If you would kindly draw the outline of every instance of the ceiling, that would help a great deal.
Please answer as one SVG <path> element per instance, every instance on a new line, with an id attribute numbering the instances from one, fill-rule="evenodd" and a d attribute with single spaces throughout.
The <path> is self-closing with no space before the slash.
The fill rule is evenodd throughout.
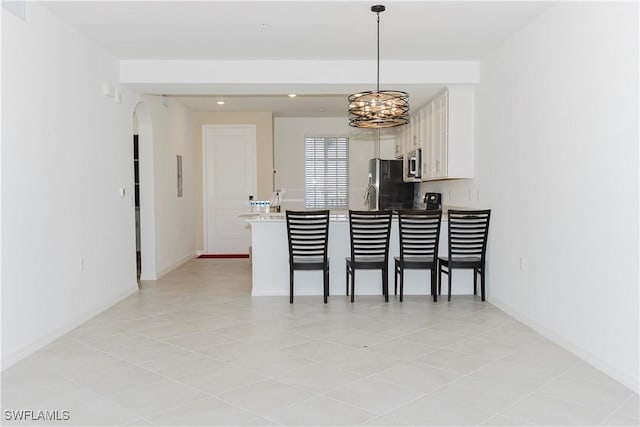
<path id="1" fill-rule="evenodd" d="M 370 8 L 376 1 L 342 1 L 320 0 L 292 1 L 236 1 L 50 1 L 43 3 L 63 20 L 118 58 L 125 60 L 300 60 L 311 61 L 340 60 L 376 60 L 376 19 Z M 552 3 L 536 1 L 405 1 L 385 0 L 387 10 L 380 15 L 380 49 L 381 63 L 386 59 L 403 61 L 478 60 L 549 7 Z M 275 116 L 346 116 L 346 94 L 307 94 L 291 99 L 284 93 L 255 96 L 247 94 L 212 93 L 204 86 L 200 89 L 190 87 L 189 96 L 178 98 L 193 110 L 224 111 L 273 111 Z M 443 86 L 426 85 L 411 93 L 411 105 L 422 104 Z M 156 85 L 154 94 L 162 94 Z M 225 105 L 216 104 L 223 98 Z"/>

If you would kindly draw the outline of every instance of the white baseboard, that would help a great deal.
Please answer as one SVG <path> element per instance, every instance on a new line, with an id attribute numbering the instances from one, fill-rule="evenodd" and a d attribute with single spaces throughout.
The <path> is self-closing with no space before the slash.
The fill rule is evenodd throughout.
<path id="1" fill-rule="evenodd" d="M 637 393 L 639 393 L 639 379 L 617 369 L 586 350 L 573 344 L 563 337 L 525 316 L 500 300 L 487 296 L 486 300 L 517 320 L 523 323 L 550 340 L 607 375 Z"/>
<path id="2" fill-rule="evenodd" d="M 83 313 L 73 320 L 66 323 L 32 343 L 8 354 L 2 354 L 2 360 L 0 361 L 1 369 L 4 370 L 32 354 L 36 351 L 49 344 L 97 315 L 112 306 L 138 291 L 138 284 L 134 283 L 131 289 L 117 295 L 109 300 L 105 303 Z"/>

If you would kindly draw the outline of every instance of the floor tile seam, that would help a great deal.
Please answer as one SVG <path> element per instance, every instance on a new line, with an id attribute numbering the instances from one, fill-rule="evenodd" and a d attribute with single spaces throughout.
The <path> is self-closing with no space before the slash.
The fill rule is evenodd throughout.
<path id="1" fill-rule="evenodd" d="M 309 358 L 310 361 L 311 359 L 314 363 L 325 362 L 334 358 L 338 356 L 335 355 L 330 355 L 332 356 L 327 356 L 320 359 L 313 359 Z M 294 344 L 290 346 L 279 348 L 280 351 L 283 351 L 289 353 L 286 349 L 289 348 L 294 347 L 298 345 L 313 343 L 314 341 L 323 342 L 320 340 L 313 340 L 306 343 L 296 344 Z M 345 348 L 343 349 L 346 353 L 354 349 L 343 344 L 338 344 Z M 335 343 L 331 343 L 328 341 L 325 342 L 328 344 L 332 344 L 336 345 Z M 306 358 L 308 357 L 303 357 Z"/>
<path id="2" fill-rule="evenodd" d="M 534 391 L 532 394 L 538 397 L 542 397 L 565 403 L 576 405 L 585 408 L 593 408 L 585 404 L 575 402 L 568 399 L 564 399 L 559 397 L 545 394 L 537 393 Z M 632 395 L 626 397 L 621 404 L 620 403 L 607 413 L 607 415 L 600 421 L 602 422 L 608 418 L 615 415 L 615 412 L 623 406 L 627 401 L 633 397 Z M 560 379 L 561 375 L 560 377 L 553 379 L 555 380 Z M 539 389 L 535 390 L 539 392 Z M 626 416 L 621 418 L 627 418 Z"/>
<path id="3" fill-rule="evenodd" d="M 71 380 L 73 379 L 63 374 L 56 372 L 52 372 L 51 365 L 56 362 L 46 362 L 46 364 L 38 368 L 38 372 L 43 372 L 53 376 L 55 380 L 54 385 L 63 382 L 73 381 Z M 2 379 L 2 375 L 0 375 L 0 393 L 6 393 L 10 391 L 5 390 L 5 381 L 8 381 Z M 35 388 L 47 387 L 54 384 L 52 384 L 47 385 L 39 385 Z M 27 374 L 32 376 L 32 371 Z M 10 367 L 6 369 L 12 369 Z"/>
<path id="4" fill-rule="evenodd" d="M 141 416 L 136 417 L 133 421 L 128 421 L 117 425 L 117 427 L 128 427 L 132 425 L 131 422 L 136 421 L 143 421 L 147 423 L 152 426 L 157 427 L 158 425 L 154 423 L 150 420 L 148 418 Z"/>
<path id="5" fill-rule="evenodd" d="M 605 385 L 604 381 L 597 380 L 584 377 L 577 374 L 571 375 L 571 368 L 562 374 L 562 379 L 566 378 L 567 379 L 576 381 L 580 382 L 584 382 L 592 385 L 596 385 L 603 386 Z M 595 368 L 593 368 L 603 375 L 607 377 L 607 380 L 614 384 L 627 389 L 631 396 L 637 394 L 626 386 L 620 383 L 614 379 L 603 373 Z"/>
<path id="6" fill-rule="evenodd" d="M 88 388 L 93 392 L 104 398 L 108 399 L 114 403 L 118 403 L 113 399 L 116 395 L 140 388 L 155 385 L 153 384 L 158 384 L 169 378 L 161 378 L 159 379 L 155 379 L 152 381 L 134 385 L 115 392 L 105 392 L 97 391 L 93 389 L 88 386 L 83 387 Z M 118 405 L 123 406 L 122 403 Z"/>
<path id="7" fill-rule="evenodd" d="M 164 379 L 171 379 L 149 369 L 137 364 L 123 360 L 126 364 L 132 365 L 128 367 L 139 369 L 147 372 L 153 375 L 162 377 L 156 380 L 137 385 L 126 389 L 131 389 L 141 387 L 160 382 Z M 79 386 L 90 390 L 95 393 L 108 397 L 120 393 L 126 390 L 122 390 L 114 393 L 107 393 L 94 390 L 91 386 L 85 385 L 79 382 L 78 383 L 79 379 L 70 379 L 74 384 Z M 83 378 L 89 378 L 94 377 L 105 374 L 104 370 L 103 372 L 98 373 L 86 376 L 83 376 Z"/>
<path id="8" fill-rule="evenodd" d="M 537 365 L 533 365 L 517 361 L 511 360 L 506 359 L 514 355 L 512 354 L 506 355 L 498 359 L 499 360 L 511 363 L 516 365 L 524 369 L 534 370 L 540 372 L 546 372 L 554 375 L 554 376 L 560 376 L 566 373 L 570 370 L 576 366 L 572 365 L 568 366 L 559 371 L 555 371 L 551 369 L 544 368 Z"/>
<path id="9" fill-rule="evenodd" d="M 129 365 L 135 365 L 132 362 L 121 358 L 117 356 L 104 351 L 105 350 L 96 350 L 96 353 L 102 353 L 102 355 L 107 356 L 121 362 L 125 363 Z M 89 375 L 82 375 L 82 377 L 86 377 L 91 376 L 104 374 L 104 372 L 113 368 L 109 367 L 105 367 L 101 370 L 95 371 Z M 60 375 L 64 378 L 69 381 L 75 382 L 77 378 L 76 376 L 69 376 L 69 374 L 61 374 L 56 371 L 56 375 Z M 54 363 L 56 362 L 51 362 Z"/>
<path id="10" fill-rule="evenodd" d="M 201 389 L 197 389 L 211 396 L 219 399 L 224 401 L 224 402 L 232 404 L 232 402 L 224 400 L 221 395 L 232 392 L 238 390 L 242 388 L 250 387 L 265 381 L 269 380 L 276 381 L 280 383 L 288 386 L 292 386 L 292 385 L 284 383 L 281 381 L 263 375 L 259 375 L 261 378 L 257 380 L 248 382 L 241 385 L 235 386 L 229 388 L 219 392 L 213 393 L 208 392 Z"/>
<path id="11" fill-rule="evenodd" d="M 353 379 L 340 384 L 336 386 L 332 387 L 328 390 L 320 392 L 315 392 L 322 395 L 328 397 L 327 393 L 333 392 L 338 389 L 346 387 L 366 379 L 376 374 L 375 373 L 371 374 L 364 374 L 346 369 L 339 367 L 335 367 L 339 370 L 349 374 L 358 375 L 358 378 Z"/>
<path id="12" fill-rule="evenodd" d="M 202 350 L 206 349 L 207 347 L 200 348 L 186 347 L 181 346 L 177 344 L 173 344 L 173 343 L 169 341 L 175 338 L 191 335 L 194 335 L 192 334 L 189 334 L 185 335 L 179 335 L 172 337 L 157 339 L 158 342 L 160 342 L 187 350 L 191 351 Z M 222 337 L 225 338 L 227 337 Z"/>
<path id="13" fill-rule="evenodd" d="M 446 372 L 447 373 L 458 375 L 465 375 L 468 373 L 463 373 L 449 369 L 445 367 L 433 365 L 430 364 L 425 362 L 420 362 L 416 360 L 415 360 L 411 363 L 416 363 L 420 365 L 423 365 L 430 368 L 435 369 Z M 434 353 L 442 349 L 439 349 L 433 352 Z M 429 353 L 424 356 L 426 356 L 433 353 Z M 467 354 L 463 354 L 461 355 L 467 356 Z M 448 351 L 452 351 L 454 350 L 450 350 Z M 490 363 L 492 362 L 488 362 L 486 363 Z"/>
<path id="14" fill-rule="evenodd" d="M 123 405 L 120 403 L 115 401 L 108 396 L 102 395 L 100 398 L 109 402 L 117 407 L 122 409 L 122 411 L 115 411 L 121 413 L 128 411 L 132 413 L 132 417 L 120 424 L 125 424 L 141 418 L 144 416 L 133 409 Z M 73 411 L 70 411 L 71 421 L 73 418 Z M 88 409 L 90 406 L 84 406 L 83 409 Z"/>
<path id="15" fill-rule="evenodd" d="M 360 377 L 352 381 L 348 382 L 341 385 L 338 387 L 342 387 L 344 385 L 351 384 L 360 380 L 368 377 L 375 374 L 376 373 L 369 374 L 365 374 L 361 372 L 353 370 L 348 369 L 338 365 L 333 368 L 337 369 L 342 372 L 350 374 L 358 375 Z M 320 362 L 317 362 L 322 364 L 327 363 L 327 361 L 332 359 L 328 359 Z M 337 361 L 338 364 L 341 361 Z"/>
<path id="16" fill-rule="evenodd" d="M 433 349 L 424 353 L 420 352 L 416 352 L 417 356 L 415 356 L 410 359 L 385 353 L 377 350 L 369 348 L 365 350 L 365 351 L 380 355 L 388 356 L 391 357 L 395 357 L 403 362 L 408 363 L 406 362 L 414 363 L 418 363 L 423 364 L 417 361 L 417 359 L 424 357 L 430 354 L 434 353 L 439 350 L 436 348 Z"/>
<path id="17" fill-rule="evenodd" d="M 567 426 L 559 425 L 554 425 L 548 426 L 543 424 L 539 424 L 535 422 L 525 419 L 524 418 L 505 414 L 500 411 L 499 411 L 495 413 L 491 416 L 498 416 L 510 419 L 515 420 L 521 424 L 517 424 L 522 426 L 526 425 L 546 427 L 565 427 Z M 483 421 L 486 422 L 487 420 Z"/>
<path id="18" fill-rule="evenodd" d="M 457 336 L 455 337 L 467 338 L 471 336 L 469 335 L 463 334 L 455 332 L 445 331 L 437 329 L 434 329 L 432 326 L 434 325 L 430 325 L 420 330 L 428 330 L 429 332 L 433 332 L 441 334 Z M 407 334 L 403 336 L 407 336 L 412 334 Z"/>
<path id="19" fill-rule="evenodd" d="M 471 407 L 485 411 L 488 411 L 481 406 L 471 403 L 462 403 L 451 398 L 439 396 L 437 394 L 447 387 L 452 385 L 462 379 L 462 377 L 456 379 L 453 381 L 443 385 L 439 387 L 435 390 L 428 393 L 428 395 L 439 399 L 444 400 L 455 403 L 463 404 L 466 406 Z M 521 400 L 533 394 L 531 391 L 522 390 L 522 394 L 521 398 L 518 398 L 513 402 L 499 409 L 498 411 L 503 410 L 511 406 Z M 467 377 L 472 374 L 468 374 L 464 376 Z M 493 411 L 497 414 L 499 412 Z"/>
<path id="20" fill-rule="evenodd" d="M 272 378 L 265 378 L 265 379 L 254 382 L 248 385 L 254 385 L 261 382 L 270 381 L 276 382 L 280 385 L 293 388 L 301 392 L 309 393 L 312 395 L 303 399 L 293 403 L 288 403 L 278 409 L 282 410 L 307 401 L 317 397 L 322 396 L 322 394 L 297 385 L 289 384 L 283 382 Z M 216 398 L 228 404 L 250 413 L 262 418 L 266 418 L 281 425 L 283 424 L 269 418 L 269 414 L 262 414 L 239 405 L 223 398 L 217 395 Z M 248 386 L 246 384 L 226 391 L 220 394 L 225 394 L 230 392 Z"/>
<path id="21" fill-rule="evenodd" d="M 455 379 L 457 380 L 460 376 L 465 376 L 468 374 L 461 374 L 457 372 L 447 370 L 443 368 L 433 366 L 424 364 L 425 365 L 432 369 L 448 374 L 453 374 L 458 376 L 459 377 Z M 367 377 L 377 375 L 385 371 L 392 369 L 395 365 L 393 365 L 371 374 L 367 375 Z M 406 361 L 402 360 L 400 361 L 406 363 Z M 420 363 L 418 362 L 409 362 L 412 363 Z M 390 383 L 390 381 L 386 380 L 387 381 L 385 382 Z M 395 385 L 399 385 L 399 384 L 391 383 L 393 384 Z M 385 381 L 385 380 L 381 380 L 381 381 Z M 449 383 L 446 384 L 450 384 L 450 381 Z M 431 392 L 427 393 L 428 394 Z"/>
<path id="22" fill-rule="evenodd" d="M 430 396 L 434 393 L 451 384 L 451 382 L 446 383 L 435 387 L 434 389 L 427 392 L 423 390 L 414 387 L 396 383 L 390 380 L 382 378 L 368 378 L 373 377 L 383 371 L 381 371 L 367 376 L 365 379 L 369 379 L 384 383 L 385 384 L 403 388 L 418 392 L 426 396 Z"/>
<path id="23" fill-rule="evenodd" d="M 477 331 L 461 332 L 453 332 L 449 330 L 443 329 L 438 329 L 433 327 L 436 325 L 431 326 L 428 326 L 425 328 L 435 332 L 458 336 L 460 337 L 469 338 L 477 338 L 479 332 Z"/>
<path id="24" fill-rule="evenodd" d="M 540 397 L 549 399 L 563 404 L 567 404 L 583 408 L 590 408 L 587 406 L 578 404 L 554 397 L 546 395 L 542 395 L 535 393 L 537 392 L 549 384 L 561 377 L 563 373 L 558 373 L 539 385 L 510 404 L 501 409 L 497 413 L 500 415 L 507 417 L 514 418 L 514 417 L 503 412 L 507 410 L 516 406 L 527 399 L 534 397 Z M 520 417 L 525 421 L 529 423 L 533 423 L 539 425 L 532 420 L 525 418 Z M 606 418 L 604 416 L 600 421 L 601 424 Z"/>
<path id="25" fill-rule="evenodd" d="M 262 417 L 262 415 L 250 410 L 246 408 L 241 407 L 231 402 L 226 401 L 218 397 L 213 395 L 207 394 L 206 396 L 200 397 L 178 405 L 167 408 L 163 408 L 162 410 L 152 414 L 147 415 L 146 417 L 149 418 L 162 415 L 163 413 L 167 412 L 198 402 L 200 402 L 211 399 L 214 399 L 218 401 L 223 404 L 231 406 L 248 414 L 257 417 Z M 152 421 L 149 419 L 150 423 Z M 155 423 L 152 424 L 156 425 Z"/>
<path id="26" fill-rule="evenodd" d="M 131 353 L 127 353 L 124 355 L 120 356 L 116 354 L 110 353 L 105 353 L 110 356 L 118 359 L 118 360 L 138 365 L 141 363 L 147 363 L 155 361 L 153 360 L 158 360 L 158 358 L 147 359 L 141 360 L 130 360 L 125 358 Z M 191 349 L 187 349 L 167 343 L 159 341 L 157 343 L 167 344 L 173 347 L 177 350 L 179 350 L 183 353 L 196 353 Z M 146 343 L 144 344 L 140 344 L 140 346 L 145 345 L 151 343 Z M 158 355 L 155 352 L 154 355 Z M 181 353 L 176 353 L 179 354 Z"/>
<path id="27" fill-rule="evenodd" d="M 405 360 L 396 356 L 386 354 L 382 353 L 379 353 L 369 350 L 370 347 L 353 347 L 352 346 L 351 351 L 367 353 L 377 356 L 382 356 L 380 357 L 385 358 L 392 359 L 388 361 L 390 362 L 401 363 L 407 362 Z M 346 369 L 342 368 L 345 370 L 352 372 L 351 370 Z"/>
<path id="28" fill-rule="evenodd" d="M 137 389 L 139 389 L 163 382 L 178 383 L 181 385 L 204 394 L 209 395 L 194 387 L 182 382 L 178 381 L 174 378 L 169 377 L 163 374 L 156 372 L 150 371 L 152 373 L 161 377 L 161 379 L 147 383 L 137 385 L 114 393 L 110 393 L 106 394 L 102 393 L 105 397 L 110 399 L 117 403 L 119 403 L 112 399 L 117 395 Z M 145 368 L 138 366 L 142 369 L 150 370 Z M 141 416 L 145 416 L 142 413 Z M 122 404 L 119 405 L 123 406 Z"/>
<path id="29" fill-rule="evenodd" d="M 569 402 L 549 396 L 542 396 L 532 393 L 517 400 L 511 404 L 499 410 L 496 414 L 502 416 L 509 418 L 515 418 L 536 425 L 548 425 L 546 424 L 539 424 L 532 420 L 527 418 L 519 417 L 515 417 L 512 415 L 505 413 L 505 411 L 517 405 L 526 399 L 533 396 L 538 397 L 542 397 L 566 405 L 570 405 L 584 409 L 589 409 L 589 407 L 571 402 Z M 609 415 L 605 416 L 599 415 L 600 419 L 596 423 L 591 425 L 597 426 L 601 426 L 604 421 L 606 420 Z"/>
<path id="30" fill-rule="evenodd" d="M 615 415 L 615 413 L 623 407 L 629 402 L 633 400 L 634 398 L 638 398 L 638 394 L 632 391 L 630 396 L 627 397 L 616 409 L 612 415 L 617 416 L 619 416 L 623 418 L 630 418 L 626 416 Z M 638 413 L 638 418 L 633 419 L 636 421 L 640 421 L 640 413 Z"/>
<path id="31" fill-rule="evenodd" d="M 303 364 L 303 365 L 292 368 L 286 368 L 285 370 L 276 372 L 275 373 L 267 374 L 262 371 L 258 369 L 253 369 L 245 368 L 255 374 L 261 375 L 268 379 L 277 380 L 276 378 L 281 375 L 285 375 L 298 369 L 304 368 L 317 362 L 310 361 L 310 363 Z M 240 366 L 233 366 L 239 369 L 243 368 Z"/>
<path id="32" fill-rule="evenodd" d="M 482 426 L 483 424 L 484 423 L 488 421 L 492 418 L 496 416 L 496 414 L 494 413 L 490 413 L 488 416 L 476 425 L 478 427 Z M 488 411 L 487 411 L 485 412 L 490 412 Z"/>
<path id="33" fill-rule="evenodd" d="M 436 394 L 438 390 L 426 393 L 425 397 L 433 398 L 436 402 L 439 401 L 442 403 L 451 403 L 462 406 L 468 409 L 480 410 L 482 412 L 489 414 L 484 420 L 476 425 L 480 425 L 488 420 L 492 417 L 496 415 L 501 415 L 497 412 L 488 410 L 480 406 L 458 401 L 450 398 L 444 397 L 439 396 Z M 439 390 L 443 389 L 441 386 Z"/>
<path id="34" fill-rule="evenodd" d="M 385 417 L 389 416 L 390 413 L 398 409 L 409 405 L 423 398 L 428 396 L 428 394 L 423 392 L 419 394 L 419 395 L 393 407 L 378 415 L 380 417 Z"/>
<path id="35" fill-rule="evenodd" d="M 160 372 L 155 371 L 152 369 L 148 367 L 144 366 L 144 363 L 152 362 L 154 360 L 152 360 L 133 362 L 125 360 L 121 360 L 128 363 L 136 367 L 137 368 L 144 370 L 150 373 L 161 377 L 167 380 L 175 381 L 175 378 L 167 375 Z M 206 356 L 192 351 L 188 351 L 184 353 L 193 353 L 199 356 Z"/>
<path id="36" fill-rule="evenodd" d="M 479 354 L 476 352 L 466 352 L 458 349 L 452 348 L 460 343 L 460 340 L 446 345 L 439 348 L 439 349 L 454 352 L 466 356 L 472 356 L 477 357 Z M 515 350 L 508 353 L 508 354 L 496 356 L 486 355 L 479 355 L 489 360 L 490 358 L 492 362 L 494 361 L 501 360 L 506 357 L 508 357 L 516 353 L 517 349 Z"/>
<path id="37" fill-rule="evenodd" d="M 284 407 L 287 408 L 318 398 L 322 398 L 333 401 L 357 410 L 364 412 L 370 416 L 365 422 L 367 422 L 378 417 L 379 416 L 375 414 L 366 409 L 350 403 L 333 397 L 325 393 L 319 393 L 315 392 L 316 396 L 313 396 L 291 405 Z"/>
<path id="38" fill-rule="evenodd" d="M 629 426 L 638 426 L 640 425 L 640 421 L 637 419 L 630 418 L 622 415 L 617 415 L 614 413 L 609 415 L 604 419 L 603 423 L 612 418 L 617 418 L 621 419 L 630 423 Z"/>
<path id="39" fill-rule="evenodd" d="M 127 344 L 119 345 L 114 347 L 110 346 L 107 346 L 108 349 L 117 350 L 127 347 L 135 347 L 135 346 L 148 344 L 152 342 L 157 342 L 160 340 L 146 336 L 143 337 L 149 339 L 149 341 L 142 343 L 131 344 Z M 97 347 L 91 347 L 100 350 L 106 353 L 111 355 L 111 353 L 107 350 Z"/>
<path id="40" fill-rule="evenodd" d="M 459 377 L 448 383 L 441 386 L 437 388 L 434 392 L 442 390 L 443 388 L 461 380 L 467 377 L 474 375 L 478 375 L 483 377 L 482 371 L 488 364 L 503 360 L 503 357 L 498 359 L 494 359 L 468 372 L 461 374 L 458 372 L 451 371 L 441 368 L 430 366 L 433 368 L 441 370 L 449 373 L 453 373 L 459 375 Z M 450 351 L 467 356 L 470 354 L 464 353 L 453 350 L 448 350 Z M 538 386 L 540 387 L 550 381 L 554 378 L 550 378 L 545 382 L 542 383 Z M 432 391 L 427 394 L 431 395 Z"/>
<path id="41" fill-rule="evenodd" d="M 108 334 L 97 337 L 89 337 L 85 336 L 81 337 L 72 336 L 73 330 L 63 335 L 49 344 L 52 344 L 61 339 L 70 339 L 80 344 L 86 344 L 82 341 L 89 339 L 101 339 L 110 338 L 114 336 L 121 335 L 128 333 L 133 331 L 122 328 L 120 328 L 121 330 L 117 332 Z"/>

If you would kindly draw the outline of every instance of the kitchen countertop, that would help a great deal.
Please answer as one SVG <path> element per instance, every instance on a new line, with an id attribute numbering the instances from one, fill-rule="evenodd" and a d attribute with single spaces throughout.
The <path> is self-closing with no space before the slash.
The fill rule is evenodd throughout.
<path id="1" fill-rule="evenodd" d="M 248 212 L 238 215 L 242 218 L 246 218 L 246 222 L 258 222 L 281 221 L 285 220 L 285 212 L 273 213 L 250 213 Z M 330 221 L 348 221 L 348 211 L 337 211 L 338 213 L 330 213 Z M 452 206 L 444 206 L 442 219 L 447 221 L 447 212 L 449 209 L 464 210 L 470 210 L 475 208 Z M 397 218 L 394 214 L 393 220 L 397 220 Z"/>

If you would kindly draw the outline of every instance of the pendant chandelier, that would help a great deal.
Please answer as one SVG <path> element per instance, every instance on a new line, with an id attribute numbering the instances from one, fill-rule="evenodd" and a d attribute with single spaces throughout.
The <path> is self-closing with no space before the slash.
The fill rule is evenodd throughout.
<path id="1" fill-rule="evenodd" d="M 356 93 L 348 96 L 349 106 L 349 125 L 353 127 L 378 129 L 383 128 L 387 128 L 405 125 L 409 123 L 409 94 L 401 91 L 384 90 L 380 90 L 379 86 L 380 64 L 380 13 L 386 10 L 384 5 L 375 5 L 371 7 L 371 11 L 377 13 L 377 81 L 376 90 Z"/>

